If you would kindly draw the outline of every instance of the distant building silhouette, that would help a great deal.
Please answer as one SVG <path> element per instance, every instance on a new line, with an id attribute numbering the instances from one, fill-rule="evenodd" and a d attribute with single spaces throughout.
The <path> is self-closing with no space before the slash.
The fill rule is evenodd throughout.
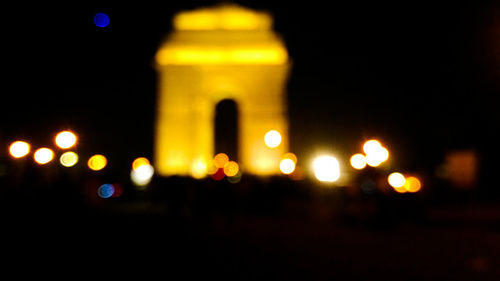
<path id="1" fill-rule="evenodd" d="M 286 110 L 285 88 L 289 70 L 288 54 L 283 42 L 272 30 L 272 17 L 266 13 L 254 11 L 236 5 L 224 4 L 223 5 L 178 13 L 173 20 L 174 29 L 159 49 L 156 56 L 157 70 L 159 74 L 159 91 L 157 107 L 155 146 L 155 167 L 160 176 L 176 175 L 200 177 L 204 175 L 214 154 L 221 151 L 214 151 L 214 120 L 216 104 L 228 98 L 237 104 L 238 124 L 238 146 L 239 163 L 244 173 L 259 175 L 279 174 L 279 163 L 283 154 L 288 152 L 288 125 Z M 271 130 L 279 131 L 283 140 L 276 148 L 267 147 L 264 141 L 265 134 Z"/>

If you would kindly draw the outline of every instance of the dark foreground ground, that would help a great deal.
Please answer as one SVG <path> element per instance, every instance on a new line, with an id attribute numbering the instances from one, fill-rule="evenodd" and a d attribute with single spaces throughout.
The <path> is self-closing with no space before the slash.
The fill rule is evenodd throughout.
<path id="1" fill-rule="evenodd" d="M 36 193 L 21 200 L 19 191 L 2 194 L 2 275 L 9 276 L 13 272 L 17 280 L 24 277 L 61 277 L 65 279 L 88 278 L 183 280 L 479 280 L 500 280 L 500 208 L 496 202 L 479 202 L 472 200 L 438 205 L 403 197 L 349 197 L 338 191 L 325 191 L 302 193 L 298 190 L 285 196 L 278 196 L 270 187 L 280 190 L 284 185 L 269 182 L 249 187 L 245 193 L 236 192 L 234 188 L 246 189 L 247 185 L 185 185 L 175 181 L 166 183 L 171 189 L 154 189 L 128 197 L 124 194 L 121 198 L 80 200 L 77 194 L 72 197 L 55 196 L 55 188 L 49 197 Z"/>

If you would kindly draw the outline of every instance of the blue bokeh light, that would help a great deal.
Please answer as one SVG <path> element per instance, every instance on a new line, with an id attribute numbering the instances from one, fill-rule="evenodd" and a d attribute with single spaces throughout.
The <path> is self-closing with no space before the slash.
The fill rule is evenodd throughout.
<path id="1" fill-rule="evenodd" d="M 95 25 L 99 27 L 105 27 L 109 25 L 109 19 L 108 15 L 107 15 L 103 13 L 99 13 L 95 15 L 94 20 Z"/>
<path id="2" fill-rule="evenodd" d="M 112 196 L 114 194 L 115 190 L 114 186 L 111 184 L 104 184 L 100 186 L 97 192 L 99 196 L 99 197 L 104 198 L 108 198 Z"/>

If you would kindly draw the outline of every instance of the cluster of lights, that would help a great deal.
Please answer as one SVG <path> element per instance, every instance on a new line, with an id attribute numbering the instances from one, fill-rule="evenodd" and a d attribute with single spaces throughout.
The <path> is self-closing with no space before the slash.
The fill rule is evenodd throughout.
<path id="1" fill-rule="evenodd" d="M 140 187 L 144 187 L 148 185 L 151 181 L 154 174 L 154 169 L 147 158 L 143 157 L 140 157 L 135 159 L 132 163 L 132 168 L 130 174 L 131 180 L 136 186 Z"/>
<path id="2" fill-rule="evenodd" d="M 351 156 L 350 161 L 351 166 L 357 170 L 363 170 L 367 165 L 373 167 L 377 167 L 389 159 L 389 151 L 377 140 L 373 139 L 365 142 L 363 146 L 363 150 L 365 154 L 358 153 Z M 404 193 L 408 192 L 413 193 L 418 192 L 422 186 L 421 181 L 417 177 L 413 176 L 405 177 L 402 173 L 394 172 L 388 176 L 387 181 L 394 190 L 399 193 Z"/>
<path id="3" fill-rule="evenodd" d="M 77 142 L 77 137 L 73 132 L 69 131 L 63 131 L 58 133 L 54 139 L 54 141 L 57 147 L 64 150 L 69 149 L 75 146 Z M 28 142 L 19 140 L 13 142 L 9 147 L 9 152 L 12 157 L 16 159 L 23 158 L 30 154 L 31 150 L 31 146 Z M 44 165 L 50 163 L 54 159 L 55 155 L 54 151 L 52 149 L 45 147 L 41 147 L 33 152 L 33 158 L 36 163 L 40 165 Z M 74 165 L 78 160 L 78 156 L 75 157 L 76 153 L 68 154 L 70 152 L 66 152 L 60 156 L 60 163 L 64 166 L 69 167 Z"/>
<path id="4" fill-rule="evenodd" d="M 218 153 L 207 167 L 204 161 L 197 161 L 193 166 L 193 177 L 201 178 L 208 173 L 215 180 L 219 181 L 225 178 L 232 183 L 236 183 L 240 181 L 242 174 L 238 163 L 230 160 L 226 153 Z M 389 151 L 377 140 L 372 139 L 364 143 L 363 148 L 364 154 L 360 153 L 354 154 L 350 159 L 350 163 L 353 168 L 359 170 L 363 169 L 367 166 L 377 167 L 389 159 Z M 336 182 L 340 177 L 340 163 L 333 155 L 322 155 L 313 160 L 312 164 L 315 177 L 322 182 Z M 132 182 L 138 187 L 145 187 L 150 183 L 154 174 L 154 169 L 147 158 L 139 157 L 133 161 L 130 176 Z M 417 177 L 411 176 L 406 177 L 397 171 L 389 175 L 387 179 L 388 183 L 397 193 L 414 193 L 419 191 L 422 186 L 421 182 Z M 72 131 L 64 131 L 57 134 L 54 140 L 57 147 L 64 150 L 74 147 L 77 142 L 77 137 Z M 12 143 L 9 147 L 9 154 L 16 159 L 23 158 L 30 154 L 32 148 L 28 142 L 19 140 Z M 279 165 L 280 171 L 286 175 L 292 175 L 296 169 L 297 161 L 297 156 L 291 152 L 284 154 Z M 46 146 L 38 149 L 32 154 L 36 163 L 43 165 L 50 163 L 55 157 L 54 151 Z M 90 157 L 87 162 L 87 166 L 92 170 L 97 171 L 104 169 L 107 165 L 107 158 L 103 155 L 97 154 Z M 281 134 L 274 129 L 265 134 L 264 141 L 269 148 L 277 148 L 282 142 Z M 65 167 L 72 167 L 78 162 L 79 158 L 78 154 L 72 151 L 65 151 L 59 158 L 60 163 Z M 112 184 L 104 184 L 98 190 L 98 195 L 103 198 L 112 197 L 116 189 Z"/>
<path id="5" fill-rule="evenodd" d="M 76 134 L 71 131 L 61 131 L 55 136 L 54 141 L 56 147 L 62 150 L 66 150 L 60 155 L 59 160 L 60 164 L 65 167 L 73 167 L 79 162 L 79 156 L 76 152 L 68 150 L 76 146 L 78 138 L 77 138 Z M 9 152 L 12 157 L 16 159 L 24 158 L 30 154 L 31 150 L 31 145 L 25 141 L 20 140 L 12 142 L 9 148 Z M 51 163 L 54 159 L 56 155 L 53 149 L 46 147 L 41 147 L 34 151 L 33 158 L 36 163 L 40 165 L 45 165 Z M 107 160 L 105 156 L 98 154 L 90 157 L 86 165 L 92 170 L 97 171 L 101 170 L 107 166 Z"/>
<path id="6" fill-rule="evenodd" d="M 360 153 L 354 154 L 350 159 L 350 163 L 352 167 L 358 170 L 364 169 L 367 165 L 373 167 L 377 167 L 389 159 L 389 152 L 378 140 L 374 140 L 369 140 L 364 143 L 363 148 L 364 154 Z"/>
<path id="7" fill-rule="evenodd" d="M 401 193 L 407 193 L 405 192 L 415 193 L 419 191 L 421 189 L 422 185 L 420 180 L 416 177 L 412 176 L 406 177 L 402 174 L 398 172 L 394 172 L 389 175 L 387 180 L 389 184 L 396 192 Z"/>
<path id="8" fill-rule="evenodd" d="M 242 174 L 238 164 L 236 161 L 231 161 L 226 153 L 219 153 L 214 156 L 212 163 L 209 168 L 208 173 L 211 175 L 212 179 L 219 181 L 227 177 L 227 180 L 232 183 L 236 183 L 240 181 Z"/>

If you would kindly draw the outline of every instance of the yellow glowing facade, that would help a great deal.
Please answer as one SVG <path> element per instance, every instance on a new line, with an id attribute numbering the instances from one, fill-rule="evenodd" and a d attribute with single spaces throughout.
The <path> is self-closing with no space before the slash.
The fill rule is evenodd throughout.
<path id="1" fill-rule="evenodd" d="M 159 175 L 189 175 L 199 177 L 199 169 L 193 174 L 193 167 L 209 167 L 214 156 L 214 125 L 215 109 L 218 102 L 225 99 L 231 99 L 237 104 L 238 114 L 238 143 L 240 159 L 236 159 L 243 172 L 259 175 L 278 174 L 282 155 L 288 151 L 288 124 L 286 116 L 285 88 L 289 70 L 288 53 L 281 39 L 272 30 L 272 17 L 268 14 L 251 10 L 234 5 L 222 5 L 214 7 L 182 12 L 175 16 L 173 22 L 174 30 L 156 53 L 156 62 L 159 75 L 159 86 L 155 144 L 155 166 Z M 271 130 L 279 131 L 282 138 L 280 145 L 274 148 L 267 147 L 264 141 L 264 135 Z"/>

